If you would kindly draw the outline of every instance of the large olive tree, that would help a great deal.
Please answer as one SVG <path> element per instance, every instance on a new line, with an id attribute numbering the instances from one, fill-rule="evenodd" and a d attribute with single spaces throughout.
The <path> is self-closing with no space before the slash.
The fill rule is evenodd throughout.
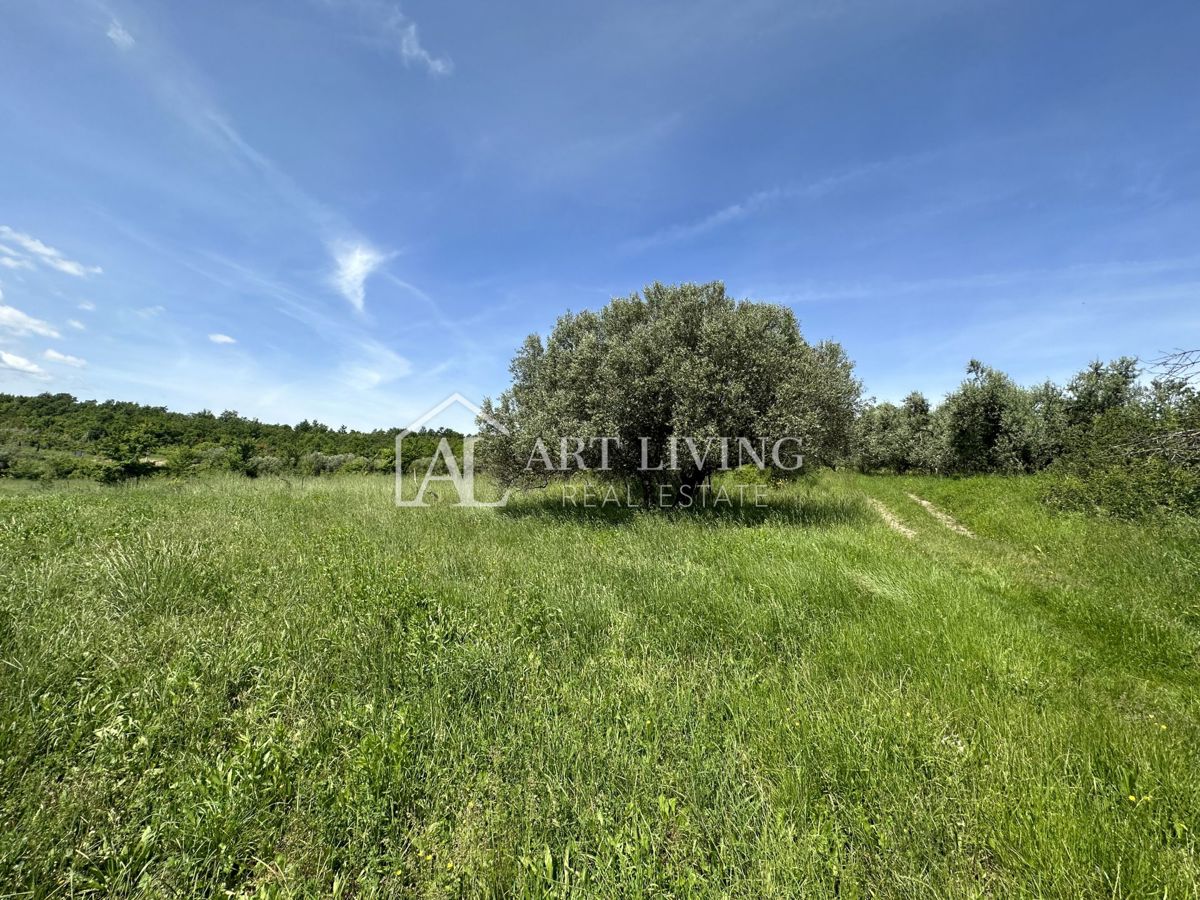
<path id="1" fill-rule="evenodd" d="M 763 438 L 801 437 L 805 466 L 839 462 L 848 449 L 862 388 L 842 347 L 834 342 L 807 343 L 791 310 L 781 305 L 734 300 L 719 281 L 710 284 L 650 285 L 643 293 L 612 300 L 603 310 L 563 314 L 546 340 L 530 335 L 511 363 L 512 386 L 494 402 L 485 400 L 484 413 L 504 428 L 506 435 L 481 418 L 484 459 L 506 481 L 545 476 L 547 453 L 557 465 L 565 438 L 572 467 L 606 468 L 611 475 L 638 480 L 647 499 L 662 484 L 698 486 L 722 465 L 716 438 L 744 439 L 761 451 Z M 644 463 L 666 460 L 673 437 L 677 442 L 679 468 L 647 472 Z M 683 438 L 693 438 L 698 454 L 678 445 Z"/>

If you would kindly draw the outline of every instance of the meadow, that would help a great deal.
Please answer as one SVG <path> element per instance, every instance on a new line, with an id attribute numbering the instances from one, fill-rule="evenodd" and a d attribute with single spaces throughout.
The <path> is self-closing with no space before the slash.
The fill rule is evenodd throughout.
<path id="1" fill-rule="evenodd" d="M 828 473 L 775 489 L 767 510 L 660 512 L 564 509 L 553 494 L 523 494 L 504 510 L 396 510 L 387 477 L 161 479 L 123 485 L 7 483 L 0 490 L 0 896 L 563 896 L 1200 897 L 1200 785 L 1200 531 L 1188 518 L 1141 525 L 1052 511 L 1039 502 L 1039 477 L 943 479 Z"/>

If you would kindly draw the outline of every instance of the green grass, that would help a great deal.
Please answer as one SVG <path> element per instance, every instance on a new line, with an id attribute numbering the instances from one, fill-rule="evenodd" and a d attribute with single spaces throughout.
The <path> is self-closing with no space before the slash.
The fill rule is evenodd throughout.
<path id="1" fill-rule="evenodd" d="M 1200 723 L 1200 537 L 1186 523 L 1149 528 L 1047 512 L 1032 480 L 825 477 L 795 487 L 758 515 L 564 513 L 550 498 L 525 496 L 507 510 L 395 510 L 390 480 L 365 476 L 294 482 L 235 480 L 106 488 L 78 485 L 0 491 L 0 896 L 454 896 L 547 895 L 1199 897 Z M 979 535 L 952 534 L 906 495 L 929 498 Z M 918 533 L 913 541 L 887 527 L 865 502 L 875 496 Z"/>

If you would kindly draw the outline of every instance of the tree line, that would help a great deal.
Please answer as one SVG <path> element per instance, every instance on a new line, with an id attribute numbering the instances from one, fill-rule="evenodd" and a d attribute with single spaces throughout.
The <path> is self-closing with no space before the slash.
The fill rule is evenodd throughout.
<path id="1" fill-rule="evenodd" d="M 910 393 L 902 403 L 865 403 L 856 422 L 854 462 L 862 471 L 961 475 L 985 473 L 1019 474 L 1047 471 L 1047 499 L 1062 506 L 1099 509 L 1119 515 L 1137 515 L 1156 510 L 1200 511 L 1200 353 L 1181 351 L 1164 356 L 1143 368 L 1135 358 L 1125 357 L 1106 363 L 1094 361 L 1061 386 L 1049 381 L 1024 388 L 1004 373 L 973 360 L 967 367 L 967 378 L 935 408 L 921 392 Z"/>
<path id="2" fill-rule="evenodd" d="M 0 394 L 0 477 L 47 479 L 76 477 L 108 482 L 154 474 L 188 475 L 216 471 L 231 472 L 252 477 L 276 474 L 326 475 L 341 472 L 392 472 L 395 464 L 395 440 L 401 428 L 360 431 L 305 420 L 296 425 L 269 424 L 238 415 L 237 411 L 181 413 L 159 407 L 119 401 L 81 401 L 68 394 L 44 394 L 33 396 Z M 454 447 L 461 446 L 462 435 L 450 430 L 423 430 L 405 438 L 405 454 L 431 457 L 440 439 L 446 437 Z"/>

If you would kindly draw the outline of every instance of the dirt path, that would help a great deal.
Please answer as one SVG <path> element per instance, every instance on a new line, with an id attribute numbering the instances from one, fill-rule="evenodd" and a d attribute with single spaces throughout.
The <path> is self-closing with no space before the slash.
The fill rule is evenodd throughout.
<path id="1" fill-rule="evenodd" d="M 934 518 L 945 527 L 961 535 L 972 538 L 977 537 L 974 533 L 943 511 L 930 502 L 912 493 L 907 493 L 908 497 L 919 504 Z"/>
<path id="2" fill-rule="evenodd" d="M 872 507 L 890 528 L 900 533 L 909 539 L 914 539 L 916 535 L 915 531 L 902 523 L 888 507 L 878 500 L 868 497 L 868 501 Z"/>

